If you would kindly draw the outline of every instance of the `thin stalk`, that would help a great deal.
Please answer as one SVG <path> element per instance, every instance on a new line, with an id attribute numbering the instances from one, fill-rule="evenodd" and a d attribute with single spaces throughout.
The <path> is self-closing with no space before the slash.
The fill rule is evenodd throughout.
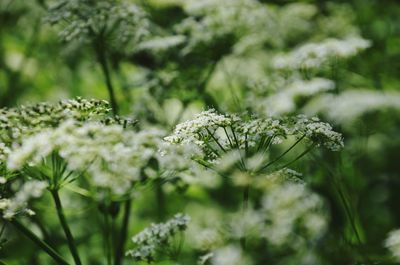
<path id="1" fill-rule="evenodd" d="M 108 212 L 106 211 L 103 212 L 104 221 L 104 225 L 105 229 L 104 234 L 104 238 L 106 249 L 105 248 L 107 263 L 107 265 L 111 265 L 111 253 L 110 234 L 110 226 Z"/>
<path id="2" fill-rule="evenodd" d="M 9 221 L 14 227 L 28 238 L 33 241 L 36 245 L 48 254 L 56 263 L 56 264 L 63 265 L 69 265 L 69 263 L 62 257 L 51 247 L 46 243 L 38 237 L 17 220 L 14 219 Z"/>
<path id="3" fill-rule="evenodd" d="M 348 200 L 347 196 L 345 194 L 344 190 L 341 186 L 336 180 L 335 178 L 335 174 L 330 168 L 328 164 L 319 160 L 318 160 L 314 157 L 313 156 L 313 160 L 317 163 L 323 166 L 327 171 L 334 188 L 337 192 L 339 196 L 339 199 L 343 206 L 345 214 L 346 214 L 351 227 L 358 242 L 360 246 L 361 244 L 362 246 L 363 242 L 359 233 L 357 227 L 355 223 L 355 218 L 353 212 L 352 214 L 353 209 L 351 208 L 353 208 Z M 372 264 L 369 257 L 364 253 L 357 250 L 363 258 L 364 260 L 368 262 L 368 264 Z"/>
<path id="4" fill-rule="evenodd" d="M 243 196 L 243 207 L 242 205 L 243 216 L 245 215 L 249 207 L 249 201 L 250 187 L 251 186 L 247 185 L 244 187 Z M 244 235 L 240 240 L 241 245 L 244 251 L 245 249 L 246 251 L 246 235 Z"/>
<path id="5" fill-rule="evenodd" d="M 355 223 L 355 218 L 352 212 L 352 208 L 349 203 L 345 194 L 340 184 L 336 181 L 335 176 L 335 175 L 326 163 L 324 163 L 318 162 L 323 166 L 324 166 L 328 173 L 328 176 L 330 176 L 332 183 L 338 194 L 344 208 L 344 210 L 350 223 L 351 228 L 352 228 L 355 235 L 359 244 L 363 244 L 362 240 Z M 314 161 L 319 162 L 314 158 L 313 157 Z"/>
<path id="6" fill-rule="evenodd" d="M 208 133 L 219 147 L 223 152 L 227 152 L 226 151 L 223 147 L 219 142 L 217 138 L 210 132 L 208 128 L 206 128 L 206 130 Z"/>
<path id="7" fill-rule="evenodd" d="M 165 196 L 164 192 L 162 188 L 163 183 L 160 179 L 156 181 L 155 185 L 155 189 L 157 205 L 157 213 L 158 221 L 162 221 L 165 215 L 166 210 L 165 201 Z"/>
<path id="8" fill-rule="evenodd" d="M 244 160 L 240 151 L 239 142 L 235 133 L 232 126 L 230 126 L 231 131 L 233 135 L 236 145 L 236 147 L 239 153 L 242 166 L 244 171 L 246 171 L 246 165 Z"/>
<path id="9" fill-rule="evenodd" d="M 114 265 L 120 265 L 122 264 L 122 260 L 124 256 L 124 249 L 127 237 L 128 232 L 128 228 L 131 210 L 131 206 L 132 202 L 129 198 L 125 203 L 123 219 L 123 222 L 120 231 L 119 239 L 115 253 Z"/>
<path id="10" fill-rule="evenodd" d="M 230 137 L 226 129 L 226 127 L 223 127 L 223 129 L 226 135 L 229 142 L 231 148 L 232 148 L 233 150 L 234 146 Z"/>
<path id="11" fill-rule="evenodd" d="M 315 144 L 312 144 L 311 146 L 301 153 L 301 154 L 291 161 L 282 166 L 280 169 L 282 169 L 299 160 L 300 159 L 312 150 L 315 146 Z"/>
<path id="12" fill-rule="evenodd" d="M 291 146 L 284 152 L 276 158 L 268 163 L 259 170 L 259 172 L 265 169 L 269 166 L 278 161 L 279 160 L 289 152 L 298 144 L 304 139 L 305 135 L 304 135 L 301 137 Z"/>
<path id="13" fill-rule="evenodd" d="M 101 67 L 104 76 L 107 89 L 109 95 L 109 99 L 111 104 L 112 110 L 114 115 L 118 115 L 118 106 L 115 95 L 114 88 L 112 82 L 111 75 L 106 56 L 105 52 L 104 47 L 97 47 L 96 45 L 95 50 L 97 55 L 98 61 Z"/>
<path id="14" fill-rule="evenodd" d="M 262 149 L 260 148 L 263 147 L 265 140 L 266 142 L 266 137 L 267 136 L 263 135 L 259 143 L 257 148 L 257 152 L 258 152 Z"/>
<path id="15" fill-rule="evenodd" d="M 351 207 L 350 206 L 342 189 L 339 185 L 336 184 L 335 187 L 338 193 L 344 207 L 346 213 L 350 222 L 350 224 L 356 237 L 359 244 L 362 245 L 363 243 L 359 234 L 355 223 L 355 219 L 352 213 Z"/>
<path id="16" fill-rule="evenodd" d="M 82 265 L 75 242 L 75 241 L 72 234 L 67 222 L 66 217 L 65 217 L 62 205 L 58 192 L 58 190 L 54 189 L 51 192 L 53 199 L 55 203 L 58 216 L 59 220 L 64 231 L 65 235 L 67 239 L 68 246 L 73 257 L 74 261 L 76 265 Z"/>

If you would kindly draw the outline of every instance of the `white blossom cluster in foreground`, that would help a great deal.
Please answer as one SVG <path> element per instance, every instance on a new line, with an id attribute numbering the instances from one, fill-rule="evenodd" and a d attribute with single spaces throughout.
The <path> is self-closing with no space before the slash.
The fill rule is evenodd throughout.
<path id="1" fill-rule="evenodd" d="M 292 250 L 317 241 L 324 233 L 327 222 L 322 200 L 308 189 L 301 178 L 301 174 L 282 166 L 264 170 L 277 161 L 301 142 L 308 147 L 295 161 L 315 146 L 322 146 L 333 151 L 339 150 L 343 145 L 342 135 L 332 130 L 332 126 L 317 119 L 300 116 L 281 118 L 261 118 L 246 114 L 222 114 L 212 109 L 199 113 L 192 119 L 177 125 L 172 135 L 165 137 L 166 132 L 156 128 L 134 129 L 127 120 L 109 117 L 107 105 L 100 104 L 102 111 L 96 111 L 88 101 L 64 101 L 63 106 L 77 111 L 59 111 L 51 123 L 51 112 L 42 111 L 59 107 L 50 105 L 26 112 L 16 109 L 10 112 L 2 124 L 12 124 L 17 121 L 17 117 L 31 117 L 20 131 L 22 137 L 11 137 L 1 146 L 1 169 L 15 175 L 6 175 L 0 179 L 0 211 L 4 219 L 11 219 L 20 214 L 34 214 L 28 205 L 29 201 L 41 197 L 46 189 L 52 191 L 61 189 L 72 182 L 97 201 L 114 200 L 126 197 L 141 183 L 159 178 L 165 181 L 179 177 L 185 184 L 206 183 L 208 187 L 218 182 L 220 177 L 228 176 L 236 187 L 241 189 L 245 187 L 257 190 L 261 194 L 258 209 L 251 205 L 243 212 L 232 213 L 214 218 L 204 215 L 209 221 L 202 224 L 195 221 L 188 234 L 196 236 L 191 240 L 194 248 L 209 252 L 201 260 L 215 264 L 252 264 L 246 252 L 236 250 L 239 242 L 246 238 L 257 241 L 265 240 L 276 248 L 288 247 Z M 135 259 L 148 262 L 157 260 L 159 253 L 167 251 L 170 257 L 180 254 L 183 232 L 187 228 L 189 220 L 188 215 L 178 214 L 165 223 L 154 224 L 132 238 L 136 247 L 126 253 Z M 290 147 L 279 156 L 269 157 L 269 146 L 280 144 L 285 141 Z M 14 190 L 13 197 L 4 192 L 5 187 Z M 2 132 L 7 132 L 8 128 L 4 127 Z"/>
<path id="2" fill-rule="evenodd" d="M 300 116 L 283 119 L 264 118 L 254 118 L 247 115 L 241 115 L 221 114 L 211 109 L 196 115 L 193 119 L 177 125 L 173 134 L 165 138 L 166 141 L 177 144 L 182 144 L 193 143 L 197 145 L 204 151 L 206 158 L 212 162 L 231 150 L 243 150 L 246 157 L 254 155 L 259 152 L 267 149 L 272 144 L 278 144 L 288 137 L 294 137 L 301 140 L 306 139 L 316 146 L 323 146 L 333 151 L 337 151 L 343 147 L 343 142 L 341 134 L 335 132 L 329 124 L 322 122 L 316 118 L 309 119 L 304 116 Z"/>
<path id="3" fill-rule="evenodd" d="M 90 177 L 89 181 L 96 187 L 112 190 L 114 194 L 122 194 L 126 192 L 137 182 L 145 178 L 141 169 L 146 168 L 151 158 L 157 159 L 161 170 L 172 172 L 186 170 L 191 162 L 191 157 L 196 151 L 187 145 L 177 146 L 165 145 L 162 139 L 165 133 L 157 129 L 139 131 L 127 130 L 122 126 L 117 124 L 107 125 L 97 122 L 87 122 L 83 124 L 77 123 L 73 120 L 67 120 L 58 127 L 46 129 L 23 140 L 21 144 L 16 146 L 11 150 L 7 160 L 7 165 L 10 170 L 19 170 L 26 166 L 33 167 L 40 166 L 44 159 L 55 153 L 65 161 L 68 170 L 72 172 L 83 172 Z M 174 163 L 177 159 L 180 163 Z"/>

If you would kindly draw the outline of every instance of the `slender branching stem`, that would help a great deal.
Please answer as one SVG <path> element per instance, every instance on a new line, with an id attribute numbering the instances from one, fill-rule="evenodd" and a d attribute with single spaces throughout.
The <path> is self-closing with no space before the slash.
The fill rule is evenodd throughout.
<path id="1" fill-rule="evenodd" d="M 110 234 L 110 225 L 108 213 L 105 209 L 105 211 L 103 211 L 104 225 L 104 238 L 105 244 L 106 250 L 105 248 L 106 255 L 107 265 L 111 265 L 111 253 Z"/>
<path id="2" fill-rule="evenodd" d="M 243 204 L 242 208 L 243 212 L 243 215 L 245 215 L 249 208 L 249 203 L 250 187 L 251 186 L 247 185 L 244 187 L 243 196 Z M 240 242 L 243 249 L 244 251 L 246 248 L 246 235 L 245 235 L 241 238 Z"/>
<path id="3" fill-rule="evenodd" d="M 118 110 L 119 112 L 118 105 L 116 100 L 115 91 L 112 82 L 111 73 L 108 64 L 107 58 L 105 52 L 105 48 L 100 46 L 95 46 L 95 49 L 98 61 L 101 67 L 104 77 L 107 89 L 109 95 L 109 99 L 111 104 L 112 110 L 114 115 L 118 115 Z"/>
<path id="4" fill-rule="evenodd" d="M 82 265 L 75 242 L 75 241 L 72 234 L 66 219 L 62 205 L 57 189 L 52 189 L 51 192 L 56 208 L 58 217 L 61 225 L 64 231 L 70 251 L 76 265 Z"/>
<path id="5" fill-rule="evenodd" d="M 259 172 L 260 172 L 276 162 L 286 155 L 289 152 L 298 144 L 304 139 L 305 135 L 304 135 L 301 137 L 285 151 L 280 155 L 268 163 L 260 169 L 259 168 Z"/>
<path id="6" fill-rule="evenodd" d="M 336 174 L 332 171 L 327 163 L 313 157 L 314 162 L 318 163 L 318 164 L 323 166 L 326 170 L 329 176 L 334 188 L 336 191 L 339 197 L 339 199 L 344 209 L 344 211 L 350 224 L 352 230 L 353 230 L 354 234 L 357 239 L 359 245 L 363 245 L 363 241 L 358 231 L 355 219 L 356 219 L 353 213 L 354 210 L 346 195 L 343 187 L 336 179 Z M 360 254 L 367 263 L 368 264 L 372 264 L 371 260 L 370 259 L 366 253 L 362 252 Z"/>
<path id="7" fill-rule="evenodd" d="M 280 167 L 280 169 L 282 169 L 288 166 L 297 161 L 310 152 L 315 146 L 315 144 L 312 144 L 310 147 L 305 150 L 299 155 L 296 158 Z"/>
<path id="8" fill-rule="evenodd" d="M 123 219 L 121 229 L 120 228 L 119 240 L 117 244 L 116 250 L 115 252 L 114 265 L 121 265 L 124 255 L 124 250 L 128 232 L 128 228 L 131 210 L 131 206 L 132 202 L 129 198 L 125 203 L 124 208 Z"/>
<path id="9" fill-rule="evenodd" d="M 223 152 L 226 152 L 225 148 L 221 145 L 217 138 L 215 137 L 213 133 L 211 133 L 211 132 L 207 127 L 206 130 L 208 133 L 219 147 Z"/>
<path id="10" fill-rule="evenodd" d="M 56 264 L 61 265 L 69 265 L 69 263 L 62 257 L 51 247 L 27 228 L 21 223 L 17 220 L 13 219 L 9 221 L 16 229 L 28 238 L 34 243 L 41 249 L 45 252 L 54 260 Z"/>
<path id="11" fill-rule="evenodd" d="M 233 143 L 230 136 L 229 135 L 226 129 L 226 127 L 223 127 L 223 129 L 227 138 L 231 148 L 233 149 L 234 147 Z"/>
<path id="12" fill-rule="evenodd" d="M 246 171 L 246 165 L 241 152 L 240 149 L 239 142 L 235 132 L 232 126 L 230 126 L 231 131 L 236 145 L 236 147 L 239 153 L 241 163 L 243 168 L 242 170 Z"/>

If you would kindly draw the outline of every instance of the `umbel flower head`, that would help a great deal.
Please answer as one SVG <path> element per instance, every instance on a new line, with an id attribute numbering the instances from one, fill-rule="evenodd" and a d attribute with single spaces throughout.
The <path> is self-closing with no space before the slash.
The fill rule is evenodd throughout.
<path id="1" fill-rule="evenodd" d="M 17 145 L 11 150 L 7 160 L 7 165 L 10 170 L 31 169 L 40 168 L 43 164 L 51 167 L 55 166 L 45 159 L 55 155 L 63 160 L 65 164 L 64 169 L 66 176 L 72 177 L 65 171 L 74 172 L 84 172 L 90 176 L 90 182 L 96 187 L 100 187 L 107 188 L 118 194 L 124 193 L 131 187 L 133 182 L 141 180 L 141 168 L 145 167 L 149 159 L 159 150 L 156 142 L 162 139 L 159 131 L 149 131 L 137 133 L 131 130 L 124 130 L 124 127 L 118 124 L 105 125 L 98 122 L 86 122 L 82 124 L 73 120 L 67 120 L 58 127 L 45 129 L 33 135 L 23 139 L 21 145 Z M 46 176 L 50 179 L 57 176 Z"/>
<path id="2" fill-rule="evenodd" d="M 173 237 L 187 229 L 186 228 L 190 220 L 190 216 L 179 213 L 165 223 L 153 224 L 149 227 L 133 237 L 132 240 L 137 247 L 134 249 L 130 250 L 125 254 L 132 256 L 135 260 L 140 261 L 144 261 L 151 262 L 155 260 L 157 253 L 163 250 L 164 252 L 168 250 L 175 251 L 170 248 L 174 248 L 173 243 Z"/>
<path id="3" fill-rule="evenodd" d="M 122 1 L 98 0 L 94 1 L 76 0 L 59 0 L 50 9 L 44 20 L 53 25 L 55 24 L 60 25 L 60 30 L 59 35 L 62 40 L 68 42 L 73 41 L 90 42 L 99 37 L 105 37 L 105 40 L 112 40 L 112 45 L 118 47 L 135 47 L 137 43 L 145 37 L 149 35 L 149 30 L 151 23 L 145 11 L 137 5 L 129 1 Z"/>
<path id="4" fill-rule="evenodd" d="M 91 187 L 109 191 L 116 195 L 122 195 L 129 191 L 135 184 L 149 178 L 174 176 L 178 172 L 186 171 L 189 176 L 193 166 L 200 166 L 192 160 L 192 156 L 199 152 L 195 145 L 171 145 L 164 142 L 163 138 L 166 134 L 163 130 L 152 128 L 135 131 L 130 128 L 133 122 L 122 118 L 108 116 L 109 109 L 107 101 L 102 101 L 77 99 L 60 102 L 54 105 L 48 104 L 39 104 L 28 108 L 23 107 L 6 111 L 10 118 L 3 121 L 16 127 L 11 129 L 19 132 L 18 137 L 14 136 L 8 138 L 7 144 L 0 145 L 0 157 L 11 171 L 23 171 L 24 174 L 36 179 L 48 181 L 50 188 L 58 188 L 80 176 L 87 177 Z M 3 130 L 2 135 L 8 136 L 8 130 Z M 157 161 L 156 165 L 149 163 L 153 160 Z M 19 118 L 23 121 L 18 123 Z"/>
<path id="5" fill-rule="evenodd" d="M 224 155 L 233 153 L 231 151 L 238 151 L 239 156 L 236 156 L 240 161 L 238 166 L 243 170 L 248 171 L 245 159 L 253 157 L 258 154 L 264 154 L 273 145 L 282 143 L 285 139 L 292 138 L 297 139 L 295 143 L 288 151 L 290 151 L 294 146 L 303 141 L 310 143 L 310 148 L 317 146 L 323 146 L 332 151 L 336 151 L 343 147 L 343 140 L 341 134 L 333 131 L 331 126 L 327 123 L 322 122 L 317 118 L 313 118 L 309 119 L 304 116 L 300 116 L 283 118 L 261 118 L 250 116 L 246 114 L 239 115 L 233 114 L 223 114 L 217 113 L 213 108 L 196 115 L 193 119 L 177 125 L 172 135 L 165 138 L 166 141 L 175 144 L 182 144 L 193 143 L 199 146 L 203 151 L 204 157 L 198 161 L 204 164 L 212 164 L 220 160 Z M 276 161 L 270 161 L 264 168 Z"/>
<path id="6" fill-rule="evenodd" d="M 73 119 L 81 122 L 91 120 L 107 121 L 111 110 L 108 102 L 103 100 L 89 99 L 83 99 L 78 97 L 78 98 L 67 100 L 62 100 L 54 104 L 50 103 L 41 103 L 13 108 L 6 108 L 0 109 L 0 139 L 4 142 L 8 144 L 12 142 L 19 141 L 25 136 L 33 134 L 46 128 L 53 128 L 59 126 L 59 124 L 68 119 Z"/>

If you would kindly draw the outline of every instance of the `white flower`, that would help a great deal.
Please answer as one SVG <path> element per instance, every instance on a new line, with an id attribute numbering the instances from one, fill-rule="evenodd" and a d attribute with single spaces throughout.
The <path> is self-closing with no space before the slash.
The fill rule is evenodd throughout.
<path id="1" fill-rule="evenodd" d="M 357 36 L 350 36 L 342 40 L 338 39 L 327 39 L 319 43 L 307 43 L 288 53 L 276 56 L 273 62 L 274 67 L 278 69 L 291 69 L 293 70 L 305 68 L 318 68 L 330 61 L 336 59 L 345 59 L 353 56 L 372 45 L 369 41 Z"/>
<path id="2" fill-rule="evenodd" d="M 330 124 L 319 121 L 316 117 L 309 119 L 302 115 L 298 115 L 296 123 L 295 130 L 299 135 L 303 135 L 309 139 L 313 142 L 318 145 L 323 145 L 327 148 L 333 151 L 337 151 L 341 149 L 344 145 L 343 138 L 341 134 L 334 131 Z"/>
<path id="3" fill-rule="evenodd" d="M 154 261 L 154 257 L 160 249 L 164 250 L 168 248 L 172 244 L 171 240 L 176 234 L 185 230 L 190 220 L 190 216 L 178 213 L 171 219 L 166 222 L 167 223 L 152 224 L 147 228 L 138 234 L 133 237 L 132 240 L 137 247 L 134 249 L 130 250 L 125 254 L 131 256 L 136 260 L 141 261 L 145 261 L 149 262 Z"/>
<path id="4" fill-rule="evenodd" d="M 29 200 L 41 197 L 48 185 L 47 183 L 43 181 L 32 180 L 24 183 L 15 194 L 13 197 L 0 199 L 0 210 L 2 210 L 3 218 L 7 219 L 11 219 L 18 214 L 24 213 L 29 215 L 33 215 L 35 213 L 27 207 Z"/>
<path id="5" fill-rule="evenodd" d="M 398 229 L 390 232 L 387 237 L 384 244 L 386 248 L 388 248 L 391 253 L 395 258 L 396 260 L 400 262 L 400 230 Z"/>
<path id="6" fill-rule="evenodd" d="M 317 98 L 308 105 L 305 111 L 308 113 L 321 113 L 326 115 L 330 119 L 340 124 L 349 125 L 356 119 L 362 117 L 362 115 L 387 109 L 400 110 L 400 93 L 393 91 L 384 92 L 362 89 L 357 90 L 351 90 L 345 91 L 338 95 L 337 96 L 329 94 Z"/>
<path id="7" fill-rule="evenodd" d="M 213 255 L 211 259 L 211 264 L 214 265 L 247 265 L 252 264 L 252 263 L 248 257 L 246 257 L 241 248 L 237 246 L 232 245 L 228 245 L 228 246 L 218 249 L 217 250 L 213 252 Z"/>
<path id="8" fill-rule="evenodd" d="M 277 246 L 289 245 L 293 247 L 297 247 L 305 241 L 312 241 L 317 239 L 324 234 L 327 227 L 327 222 L 325 214 L 323 210 L 323 203 L 320 197 L 308 190 L 306 186 L 302 184 L 284 182 L 282 183 L 273 185 L 266 190 L 263 202 L 263 207 L 266 219 L 265 236 L 271 243 Z"/>

